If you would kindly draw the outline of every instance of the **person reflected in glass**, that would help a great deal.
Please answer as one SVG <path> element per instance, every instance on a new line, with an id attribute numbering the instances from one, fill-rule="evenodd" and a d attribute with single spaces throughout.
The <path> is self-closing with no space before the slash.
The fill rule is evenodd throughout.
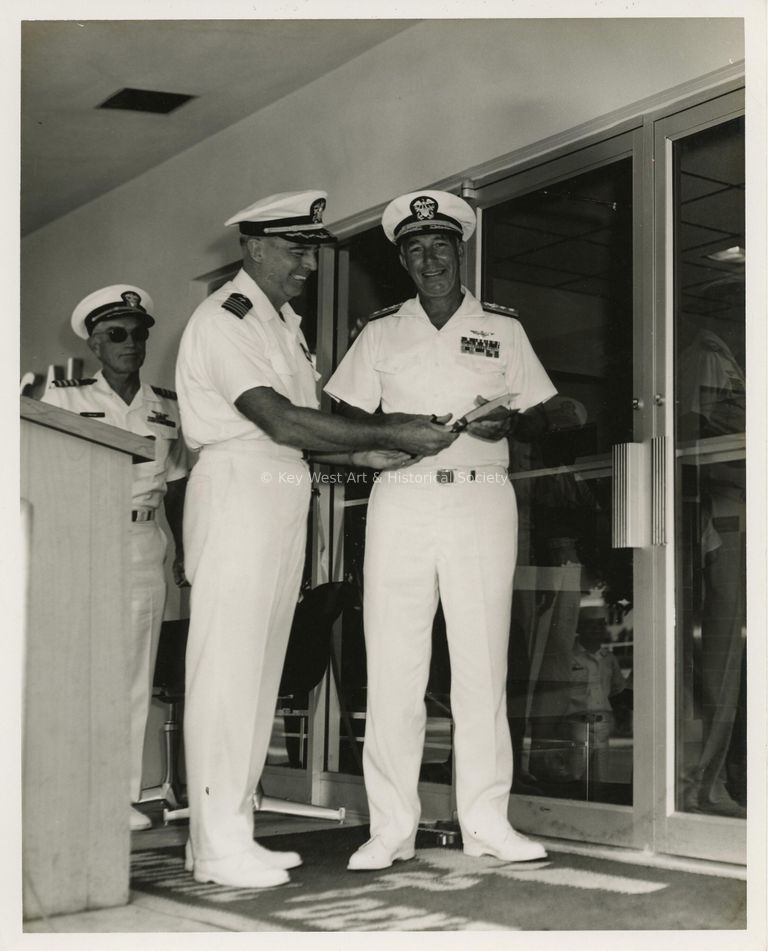
<path id="1" fill-rule="evenodd" d="M 685 558 L 691 560 L 694 593 L 688 625 L 688 650 L 695 650 L 695 627 L 700 624 L 700 652 L 694 654 L 694 677 L 700 680 L 702 735 L 696 761 L 686 763 L 683 781 L 683 809 L 741 817 L 746 815 L 745 557 L 746 473 L 743 458 L 687 466 L 683 474 Z M 705 440 L 745 432 L 745 376 L 733 350 L 741 346 L 738 339 L 725 340 L 732 333 L 727 322 L 699 316 L 691 338 L 680 357 L 678 438 L 682 441 Z"/>
<path id="2" fill-rule="evenodd" d="M 571 655 L 583 589 L 588 586 L 581 546 L 594 532 L 599 506 L 587 482 L 559 468 L 573 463 L 588 416 L 584 405 L 572 397 L 558 395 L 540 406 L 521 415 L 511 444 L 512 471 L 549 469 L 553 472 L 520 482 L 521 536 L 520 540 L 521 564 L 537 565 L 536 590 L 516 590 L 513 609 L 508 688 L 508 705 L 516 766 L 522 758 L 522 733 L 528 720 L 533 752 L 527 772 L 520 768 L 517 775 L 516 792 L 539 779 L 563 780 L 561 756 L 549 754 L 569 702 Z M 524 666 L 519 660 L 524 653 L 528 660 Z"/>
<path id="3" fill-rule="evenodd" d="M 614 707 L 627 685 L 617 659 L 608 645 L 607 612 L 604 605 L 581 607 L 577 627 L 577 635 L 572 648 L 568 706 L 559 730 L 563 738 L 572 744 L 568 769 L 569 779 L 580 780 L 587 775 L 593 783 L 605 779 L 606 754 L 610 739 L 615 733 Z"/>

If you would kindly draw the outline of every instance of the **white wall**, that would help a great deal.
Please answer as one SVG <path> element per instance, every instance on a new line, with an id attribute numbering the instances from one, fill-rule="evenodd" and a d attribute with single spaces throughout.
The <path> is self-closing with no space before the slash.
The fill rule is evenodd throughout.
<path id="1" fill-rule="evenodd" d="M 181 331 L 194 302 L 190 281 L 238 257 L 236 235 L 221 224 L 235 210 L 271 192 L 318 186 L 329 190 L 328 223 L 353 215 L 405 191 L 425 186 L 742 59 L 745 53 L 741 19 L 550 20 L 462 20 L 421 22 L 313 83 L 143 175 L 26 237 L 21 246 L 22 276 L 21 369 L 41 371 L 72 356 L 86 357 L 86 373 L 95 368 L 87 350 L 71 334 L 67 318 L 79 298 L 99 286 L 122 281 L 143 285 L 155 298 L 158 323 L 153 335 L 144 378 L 156 384 L 172 386 L 174 356 Z"/>

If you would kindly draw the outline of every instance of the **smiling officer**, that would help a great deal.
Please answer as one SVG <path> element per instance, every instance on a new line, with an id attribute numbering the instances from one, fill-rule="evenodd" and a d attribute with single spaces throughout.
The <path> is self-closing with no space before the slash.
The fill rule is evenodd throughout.
<path id="1" fill-rule="evenodd" d="M 364 623 L 368 673 L 367 712 L 363 761 L 372 837 L 348 861 L 351 871 L 374 870 L 412 857 L 420 810 L 417 788 L 426 720 L 424 697 L 429 672 L 431 632 L 439 597 L 444 610 L 451 667 L 451 706 L 454 723 L 457 807 L 465 854 L 488 854 L 509 862 L 542 859 L 546 854 L 543 847 L 514 831 L 506 818 L 512 778 L 512 753 L 505 706 L 506 663 L 517 539 L 517 511 L 514 491 L 507 475 L 509 434 L 516 410 L 524 411 L 550 398 L 556 392 L 519 323 L 506 309 L 480 304 L 459 281 L 465 244 L 475 229 L 475 212 L 462 198 L 439 190 L 405 194 L 386 206 L 381 225 L 416 287 L 417 296 L 371 320 L 363 329 L 325 388 L 355 418 L 376 412 L 436 412 L 460 419 L 478 402 L 508 398 L 486 418 L 470 422 L 451 446 L 400 471 L 384 473 L 373 489 L 368 509 L 364 575 Z"/>
<path id="2" fill-rule="evenodd" d="M 302 863 L 298 853 L 271 851 L 254 842 L 253 797 L 266 759 L 281 674 L 304 561 L 310 480 L 303 449 L 337 453 L 324 459 L 381 468 L 408 460 L 408 453 L 436 453 L 457 438 L 429 419 L 434 410 L 418 417 L 396 414 L 358 422 L 318 411 L 317 377 L 298 317 L 290 305 L 317 267 L 318 247 L 335 239 L 322 225 L 326 192 L 304 191 L 272 195 L 240 211 L 225 224 L 238 226 L 243 264 L 239 272 L 198 307 L 182 335 L 177 366 L 177 385 L 186 439 L 202 452 L 191 476 L 185 522 L 187 573 L 192 584 L 191 618 L 186 667 L 185 744 L 190 816 L 190 842 L 186 863 L 198 881 L 253 888 L 281 885 L 289 880 L 287 870 Z"/>
<path id="3" fill-rule="evenodd" d="M 144 738 L 152 691 L 153 675 L 166 596 L 164 565 L 168 540 L 154 517 L 162 499 L 175 545 L 174 578 L 178 585 L 185 584 L 182 519 L 187 470 L 187 456 L 180 430 L 178 404 L 174 392 L 142 383 L 139 372 L 145 360 L 149 330 L 154 324 L 152 299 L 144 290 L 132 285 L 118 284 L 99 289 L 82 300 L 72 312 L 71 325 L 76 335 L 84 340 L 103 367 L 92 379 L 54 380 L 41 401 L 155 440 L 155 460 L 133 465 L 130 557 L 131 641 L 129 656 L 130 698 L 130 794 L 132 803 L 140 800 Z M 130 828 L 134 831 L 151 827 L 151 821 L 131 805 Z"/>

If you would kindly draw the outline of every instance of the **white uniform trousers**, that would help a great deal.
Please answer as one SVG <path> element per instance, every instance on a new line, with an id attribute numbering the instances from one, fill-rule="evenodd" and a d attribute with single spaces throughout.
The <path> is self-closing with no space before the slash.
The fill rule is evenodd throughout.
<path id="1" fill-rule="evenodd" d="M 140 800 L 142 786 L 142 765 L 145 733 L 152 693 L 154 670 L 166 597 L 166 586 L 163 566 L 167 548 L 167 538 L 155 521 L 131 523 L 130 536 L 130 552 L 131 556 L 130 585 L 131 644 L 128 656 L 130 711 L 130 794 L 132 803 Z"/>
<path id="2" fill-rule="evenodd" d="M 428 679 L 433 621 L 439 595 L 445 615 L 451 667 L 451 705 L 454 727 L 457 809 L 463 836 L 491 843 L 501 841 L 508 830 L 507 809 L 512 777 L 512 752 L 506 713 L 506 674 L 511 605 L 517 541 L 517 514 L 514 491 L 502 467 L 478 468 L 474 482 L 462 469 L 453 484 L 436 484 L 433 473 L 405 470 L 384 474 L 373 490 L 368 509 L 364 579 L 364 617 L 368 675 L 367 714 L 363 760 L 372 834 L 392 848 L 413 844 L 420 813 L 417 788 L 426 728 L 424 697 Z"/>
<path id="3" fill-rule="evenodd" d="M 203 860 L 223 859 L 248 849 L 253 838 L 253 796 L 266 760 L 286 648 L 298 596 L 305 550 L 310 484 L 307 466 L 292 454 L 280 461 L 280 448 L 271 443 L 269 456 L 259 445 L 236 443 L 206 447 L 190 476 L 185 502 L 184 525 L 186 575 L 191 583 L 191 613 L 186 662 L 186 688 L 184 729 L 191 840 L 195 856 Z"/>

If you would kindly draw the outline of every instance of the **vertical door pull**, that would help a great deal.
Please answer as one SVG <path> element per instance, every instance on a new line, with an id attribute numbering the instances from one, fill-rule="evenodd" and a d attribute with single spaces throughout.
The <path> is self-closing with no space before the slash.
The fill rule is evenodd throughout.
<path id="1" fill-rule="evenodd" d="M 666 546 L 666 449 L 667 441 L 665 436 L 652 438 L 651 445 L 651 463 L 652 473 L 651 478 L 652 534 L 651 543 L 656 546 Z"/>
<path id="2" fill-rule="evenodd" d="M 650 471 L 648 445 L 642 443 L 624 443 L 614 445 L 612 449 L 613 476 L 612 487 L 612 548 L 644 547 L 650 545 L 650 525 L 651 521 L 650 504 Z"/>

